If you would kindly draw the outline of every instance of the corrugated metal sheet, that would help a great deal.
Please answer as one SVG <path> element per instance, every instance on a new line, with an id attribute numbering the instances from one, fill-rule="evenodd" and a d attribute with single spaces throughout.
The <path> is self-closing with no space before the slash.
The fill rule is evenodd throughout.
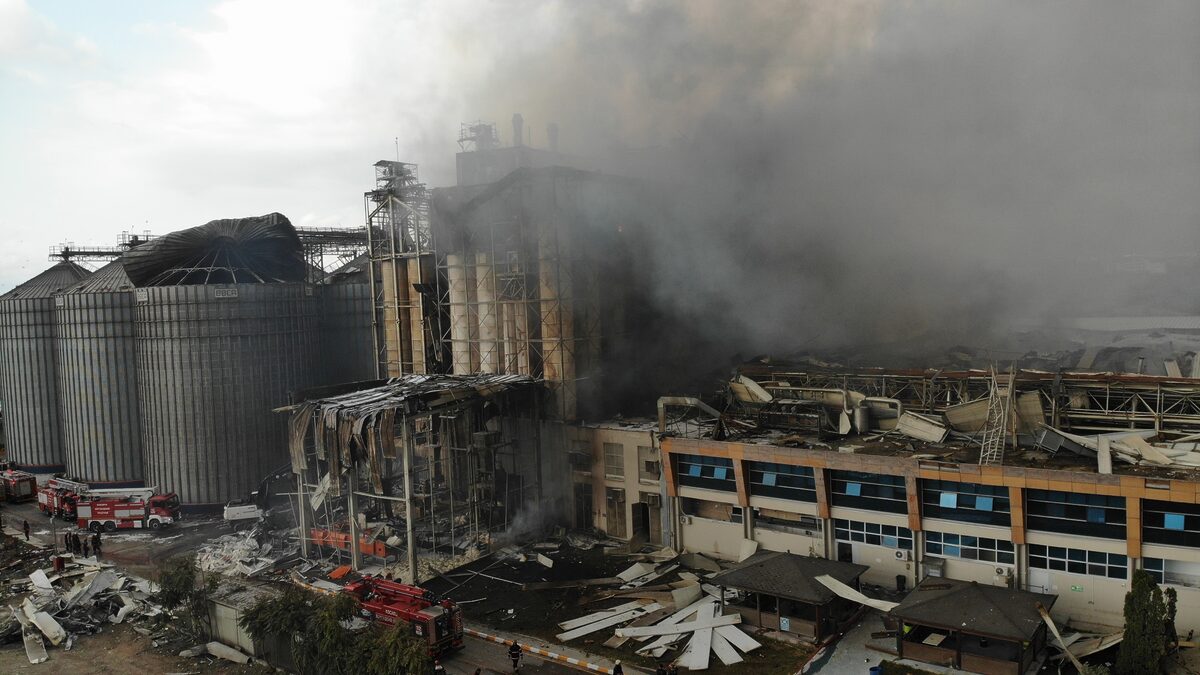
<path id="1" fill-rule="evenodd" d="M 372 316 L 373 306 L 369 285 L 360 283 L 336 283 L 318 287 L 321 308 L 320 327 L 321 359 L 320 385 L 374 379 L 376 356 L 374 350 Z"/>
<path id="2" fill-rule="evenodd" d="M 59 388 L 62 411 L 62 440 L 67 468 L 72 476 L 90 482 L 136 484 L 144 480 L 138 401 L 136 345 L 134 334 L 134 310 L 132 286 L 120 262 L 113 262 L 100 269 L 97 273 L 66 290 L 56 298 L 57 341 Z"/>
<path id="3" fill-rule="evenodd" d="M 60 437 L 59 400 L 55 342 L 55 315 L 54 294 L 90 275 L 89 271 L 73 263 L 63 261 L 0 297 L 0 396 L 4 408 L 8 458 L 17 465 L 43 472 L 61 471 L 64 467 L 64 455 Z"/>
<path id="4" fill-rule="evenodd" d="M 310 385 L 318 354 L 317 298 L 307 284 L 240 284 L 151 287 L 135 290 L 140 411 L 147 482 L 177 492 L 186 505 L 217 505 L 250 493 L 261 478 L 287 461 L 286 417 L 270 412 L 287 401 L 290 392 Z"/>

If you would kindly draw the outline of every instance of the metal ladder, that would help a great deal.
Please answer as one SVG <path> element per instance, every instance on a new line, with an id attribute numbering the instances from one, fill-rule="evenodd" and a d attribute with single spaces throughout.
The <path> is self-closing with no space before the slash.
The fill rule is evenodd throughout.
<path id="1" fill-rule="evenodd" d="M 990 389 L 987 418 L 983 429 L 979 465 L 1002 465 L 1010 414 L 1010 405 L 1015 373 L 1011 368 L 1004 384 L 998 381 L 996 372 L 993 366 Z"/>

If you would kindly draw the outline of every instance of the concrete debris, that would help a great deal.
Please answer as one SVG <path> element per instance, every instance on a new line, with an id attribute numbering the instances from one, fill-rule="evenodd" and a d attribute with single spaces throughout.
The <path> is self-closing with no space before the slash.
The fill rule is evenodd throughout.
<path id="1" fill-rule="evenodd" d="M 214 641 L 209 643 L 205 646 L 209 654 L 238 664 L 245 664 L 250 661 L 250 657 L 238 650 L 218 642 Z"/>
<path id="2" fill-rule="evenodd" d="M 197 552 L 197 564 L 200 570 L 207 572 L 214 572 L 229 576 L 243 576 L 251 578 L 276 568 L 283 563 L 296 560 L 299 552 L 298 546 L 293 545 L 279 550 L 263 533 L 259 525 L 242 532 L 221 536 L 206 543 Z"/>

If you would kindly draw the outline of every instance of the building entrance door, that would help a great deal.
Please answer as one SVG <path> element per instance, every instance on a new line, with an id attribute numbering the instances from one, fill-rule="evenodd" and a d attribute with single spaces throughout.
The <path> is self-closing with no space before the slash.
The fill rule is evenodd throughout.
<path id="1" fill-rule="evenodd" d="M 574 484 L 574 524 L 576 528 L 585 529 L 590 529 L 595 527 L 593 515 L 593 503 L 592 486 L 590 483 L 578 482 Z"/>

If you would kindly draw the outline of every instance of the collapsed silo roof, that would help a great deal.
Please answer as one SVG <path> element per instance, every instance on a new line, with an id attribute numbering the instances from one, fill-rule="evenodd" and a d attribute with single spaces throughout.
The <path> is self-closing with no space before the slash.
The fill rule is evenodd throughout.
<path id="1" fill-rule="evenodd" d="M 300 282 L 305 280 L 306 266 L 301 243 L 295 229 L 286 217 L 278 213 L 271 213 L 264 216 L 215 220 L 200 226 L 174 232 L 152 240 L 124 254 L 120 261 L 135 287 L 237 283 Z"/>
<path id="2" fill-rule="evenodd" d="M 119 258 L 105 265 L 89 276 L 62 291 L 63 294 L 72 294 L 99 293 L 126 291 L 132 290 L 133 286 Z"/>
<path id="3" fill-rule="evenodd" d="M 29 280 L 0 296 L 0 300 L 48 298 L 92 274 L 92 272 L 70 261 L 63 261 L 56 264 Z"/>

